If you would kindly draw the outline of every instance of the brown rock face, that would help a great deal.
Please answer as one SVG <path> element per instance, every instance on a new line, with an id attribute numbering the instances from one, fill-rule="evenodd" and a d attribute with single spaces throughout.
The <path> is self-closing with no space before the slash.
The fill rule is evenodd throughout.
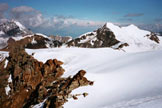
<path id="1" fill-rule="evenodd" d="M 40 35 L 36 35 L 36 34 L 32 36 L 27 36 L 22 39 L 17 41 L 12 38 L 9 38 L 9 40 L 7 42 L 8 45 L 6 45 L 8 46 L 2 49 L 3 51 L 7 51 L 11 48 L 10 47 L 20 46 L 24 48 L 35 49 L 43 48 L 47 48 L 47 44 L 49 47 L 59 47 L 63 44 L 62 43 L 56 40 L 51 40 L 47 38 Z"/>
<path id="2" fill-rule="evenodd" d="M 58 41 L 62 43 L 66 43 L 71 39 L 73 38 L 69 36 L 62 37 L 64 36 L 50 36 L 50 38 L 51 38 Z"/>
<path id="3" fill-rule="evenodd" d="M 60 66 L 64 63 L 55 59 L 53 61 L 52 59 L 48 60 L 44 63 L 38 61 L 24 51 L 23 47 L 18 47 L 14 48 L 10 49 L 9 57 L 0 62 L 0 108 L 30 108 L 34 105 L 44 101 L 44 108 L 61 108 L 64 103 L 68 101 L 68 99 L 71 95 L 70 93 L 75 89 L 81 86 L 93 85 L 93 82 L 87 80 L 84 76 L 86 72 L 82 70 L 72 77 L 64 78 L 60 77 L 64 74 L 64 69 Z M 7 91 L 4 89 L 7 87 L 11 89 L 6 93 Z M 8 63 L 6 67 L 4 66 L 7 59 Z M 84 93 L 83 96 L 87 95 L 87 93 Z M 9 81 L 9 79 L 11 80 L 13 81 Z"/>
<path id="4" fill-rule="evenodd" d="M 155 33 L 151 33 L 150 35 L 146 35 L 149 39 L 157 43 L 160 43 L 160 41 L 158 37 Z"/>
<path id="5" fill-rule="evenodd" d="M 97 30 L 97 37 L 99 40 L 103 42 L 102 46 L 110 47 L 120 42 L 121 41 L 118 41 L 115 37 L 114 33 L 110 30 L 108 30 L 110 29 L 106 27 L 106 25 L 103 26 L 103 27 Z"/>
<path id="6" fill-rule="evenodd" d="M 116 39 L 115 35 L 114 34 L 110 29 L 106 27 L 106 23 L 102 28 L 100 28 L 96 31 L 86 34 L 78 38 L 72 40 L 68 42 L 67 41 L 67 45 L 68 47 L 73 46 L 79 47 L 90 48 L 95 48 L 108 47 L 112 47 L 112 46 L 117 44 L 121 42 L 120 41 Z M 125 43 L 121 45 L 120 48 L 117 49 L 119 49 L 125 46 L 129 46 L 127 45 L 129 44 Z"/>

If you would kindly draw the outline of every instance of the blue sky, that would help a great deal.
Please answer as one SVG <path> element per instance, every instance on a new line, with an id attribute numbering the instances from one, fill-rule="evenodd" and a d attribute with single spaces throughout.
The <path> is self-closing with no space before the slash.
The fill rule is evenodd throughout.
<path id="1" fill-rule="evenodd" d="M 71 35 L 75 36 L 88 31 L 91 30 L 95 29 L 100 26 L 106 22 L 111 22 L 119 24 L 129 24 L 131 23 L 142 26 L 146 28 L 150 28 L 149 27 L 145 27 L 150 25 L 155 26 L 159 25 L 161 28 L 162 20 L 162 0 L 0 0 L 0 3 L 6 3 L 8 6 L 8 10 L 5 12 L 3 12 L 4 16 L 8 18 L 14 18 L 18 20 L 30 28 L 38 32 L 39 30 L 45 32 L 48 34 Z M 40 22 L 36 23 L 37 27 L 32 23 L 27 21 L 27 20 L 28 19 L 24 20 L 25 16 L 29 16 L 29 18 L 34 17 L 34 14 L 36 15 L 35 18 L 37 17 Z M 156 28 L 160 29 L 157 27 L 153 27 L 154 31 Z M 32 21 L 33 21 L 37 20 L 33 18 Z M 50 25 L 50 31 L 48 27 L 48 26 Z M 33 14 L 32 16 L 30 16 L 32 12 Z M 52 27 L 53 20 L 54 22 L 53 26 Z M 43 28 L 41 26 L 47 26 Z M 49 25 L 46 24 L 48 23 Z"/>

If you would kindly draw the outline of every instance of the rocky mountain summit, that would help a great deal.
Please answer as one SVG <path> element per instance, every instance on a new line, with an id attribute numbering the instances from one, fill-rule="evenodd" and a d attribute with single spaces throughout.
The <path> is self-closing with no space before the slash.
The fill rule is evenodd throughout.
<path id="1" fill-rule="evenodd" d="M 162 37 L 157 35 L 158 34 L 154 33 L 144 30 L 139 29 L 138 27 L 134 25 L 130 25 L 125 27 L 121 27 L 113 24 L 111 23 L 107 23 L 102 27 L 92 32 L 89 32 L 82 35 L 77 38 L 72 39 L 72 37 L 68 36 L 64 37 L 60 36 L 47 36 L 39 33 L 35 33 L 29 32 L 27 30 L 23 25 L 18 22 L 14 21 L 10 22 L 9 22 L 2 24 L 1 25 L 1 29 L 0 34 L 1 32 L 0 43 L 0 49 L 6 51 L 8 50 L 8 45 L 12 46 L 16 43 L 24 47 L 25 48 L 35 49 L 44 48 L 51 48 L 64 46 L 68 47 L 72 47 L 93 48 L 99 48 L 108 47 L 125 51 L 135 50 L 136 51 L 144 51 L 162 48 Z M 3 38 L 4 34 L 8 37 Z"/>
<path id="2" fill-rule="evenodd" d="M 9 43 L 10 44 L 15 45 L 13 44 L 18 43 L 25 48 L 37 49 L 40 48 L 46 48 L 51 47 L 49 48 L 56 47 L 60 47 L 62 44 L 67 42 L 72 39 L 70 36 L 65 37 L 57 36 L 48 36 L 38 33 L 33 33 L 33 32 L 29 30 L 19 22 L 14 20 L 10 20 L 12 21 L 7 21 L 1 24 L 0 25 L 0 49 L 4 50 L 8 50 Z"/>
<path id="3" fill-rule="evenodd" d="M 97 30 L 93 32 L 88 33 L 83 35 L 78 38 L 72 40 L 67 43 L 68 46 L 71 47 L 69 46 L 74 46 L 88 48 L 95 48 L 106 47 L 110 47 L 119 43 L 120 43 L 120 41 L 116 39 L 116 37 L 112 31 L 108 28 L 107 28 L 106 24 L 101 28 L 100 28 Z M 122 48 L 124 46 L 128 46 L 128 44 L 126 43 L 121 44 L 118 48 Z"/>
<path id="4" fill-rule="evenodd" d="M 22 36 L 28 35 L 33 33 L 32 32 L 24 27 L 20 22 L 13 20 L 9 21 L 7 21 L 1 24 L 0 25 L 0 36 L 3 37 L 19 36 L 21 35 Z"/>
<path id="5" fill-rule="evenodd" d="M 80 37 L 74 39 L 66 43 L 68 47 L 75 46 L 75 47 L 92 48 L 97 48 L 106 47 L 110 47 L 114 49 L 131 50 L 129 49 L 144 50 L 148 50 L 152 49 L 161 48 L 162 46 L 162 42 L 161 44 L 162 39 L 161 37 L 154 33 L 144 30 L 139 29 L 138 27 L 134 25 L 130 25 L 125 27 L 121 27 L 113 24 L 111 23 L 106 23 L 104 26 L 92 32 L 89 32 L 80 36 Z"/>
<path id="6" fill-rule="evenodd" d="M 72 37 L 70 36 L 64 36 L 66 37 L 60 36 L 52 36 L 51 34 L 50 38 L 58 41 L 62 43 L 66 43 L 70 41 L 71 39 L 72 41 Z"/>
<path id="7" fill-rule="evenodd" d="M 29 30 L 24 27 L 20 22 L 13 20 L 9 21 L 9 20 L 0 24 L 0 49 L 1 49 L 7 46 L 7 42 L 9 38 L 14 37 L 22 37 L 28 35 L 33 34 L 32 31 Z"/>
<path id="8" fill-rule="evenodd" d="M 33 108 L 38 105 L 42 108 L 62 108 L 62 105 L 66 102 L 67 102 L 69 98 L 77 99 L 77 96 L 81 95 L 85 96 L 84 97 L 88 95 L 87 93 L 72 95 L 74 94 L 71 94 L 72 90 L 73 90 L 81 86 L 93 85 L 93 81 L 88 81 L 84 76 L 86 72 L 84 70 L 80 70 L 77 74 L 72 77 L 68 77 L 66 78 L 61 76 L 64 74 L 64 69 L 60 66 L 64 63 L 56 59 L 52 59 L 48 60 L 44 63 L 38 61 L 31 56 L 26 53 L 23 47 L 10 47 L 9 57 L 5 58 L 4 60 L 0 62 L 0 107 L 3 108 Z"/>
<path id="9" fill-rule="evenodd" d="M 19 38 L 21 39 L 17 39 L 17 37 L 13 37 L 8 39 L 7 44 L 7 46 L 1 50 L 6 51 L 8 51 L 9 47 L 11 47 L 17 45 L 18 45 L 24 48 L 36 49 L 43 48 L 47 48 L 51 47 L 49 48 L 56 47 L 60 47 L 63 43 L 57 40 L 52 39 L 42 34 L 32 34 L 34 35 L 29 35 L 22 37 Z"/>

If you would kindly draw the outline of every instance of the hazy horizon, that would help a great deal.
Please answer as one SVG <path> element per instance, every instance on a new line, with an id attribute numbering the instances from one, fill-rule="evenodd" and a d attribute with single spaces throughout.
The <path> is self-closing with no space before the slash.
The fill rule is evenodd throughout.
<path id="1" fill-rule="evenodd" d="M 123 25 L 134 24 L 144 29 L 150 30 L 156 32 L 162 31 L 162 11 L 161 4 L 162 6 L 162 1 L 158 0 L 132 0 L 134 1 L 128 0 L 104 0 L 100 1 L 96 0 L 63 0 L 59 1 L 55 0 L 41 0 L 37 1 L 29 0 L 0 0 L 0 21 L 3 21 L 7 19 L 14 19 L 20 22 L 28 28 L 35 32 L 40 32 L 49 35 L 74 36 L 73 37 L 89 31 L 92 31 L 102 26 L 107 22 L 111 22 L 116 24 Z"/>

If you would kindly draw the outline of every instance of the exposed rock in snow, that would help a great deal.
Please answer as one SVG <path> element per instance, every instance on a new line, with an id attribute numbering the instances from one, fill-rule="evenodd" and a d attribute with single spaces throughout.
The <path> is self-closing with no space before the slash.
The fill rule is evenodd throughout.
<path id="1" fill-rule="evenodd" d="M 64 36 L 66 37 L 60 36 L 50 36 L 50 38 L 56 40 L 60 42 L 65 43 L 69 42 L 71 39 L 72 41 L 72 37 L 70 36 Z"/>
<path id="2" fill-rule="evenodd" d="M 35 49 L 37 50 L 25 49 L 30 54 L 35 53 L 34 57 L 40 61 L 44 62 L 48 59 L 53 58 L 57 58 L 65 63 L 63 66 L 65 69 L 65 75 L 63 76 L 68 76 L 76 73 L 76 70 L 79 70 L 83 68 L 87 71 L 87 77 L 95 82 L 94 85 L 95 86 L 78 89 L 72 92 L 73 94 L 77 93 L 88 92 L 89 94 L 85 100 L 82 96 L 77 99 L 80 101 L 72 100 L 70 98 L 69 102 L 64 105 L 65 108 L 120 108 L 161 108 L 162 104 L 162 98 L 157 96 L 162 96 L 162 84 L 161 86 L 162 78 L 162 50 L 158 50 L 152 51 L 130 53 L 111 49 L 112 48 L 98 48 L 94 49 L 90 48 L 53 48 L 51 49 Z"/>
<path id="3" fill-rule="evenodd" d="M 34 108 L 43 108 L 44 106 L 44 104 L 47 99 L 44 100 L 44 101 L 40 103 L 33 106 L 31 107 Z"/>
<path id="4" fill-rule="evenodd" d="M 4 68 L 6 68 L 8 64 L 8 60 L 6 58 Z"/>
<path id="5" fill-rule="evenodd" d="M 0 36 L 3 36 L 5 33 L 2 31 L 0 31 Z"/>
<path id="6" fill-rule="evenodd" d="M 47 36 L 40 34 L 36 33 L 38 34 L 29 35 L 22 37 L 17 37 L 9 38 L 7 42 L 9 44 L 4 48 L 2 50 L 6 51 L 10 49 L 10 47 L 21 46 L 21 47 L 34 49 L 45 48 L 60 47 L 63 43 L 60 42 L 56 40 L 54 40 Z"/>
<path id="7" fill-rule="evenodd" d="M 26 35 L 33 34 L 33 33 L 24 27 L 20 22 L 13 20 L 11 21 L 7 21 L 1 24 L 0 25 L 0 49 L 6 47 L 7 45 L 7 40 L 11 37 L 15 37 L 15 40 L 20 38 L 21 37 Z"/>
<path id="8" fill-rule="evenodd" d="M 162 47 L 162 37 L 160 37 L 148 31 L 139 29 L 138 27 L 132 24 L 126 27 L 120 27 L 111 23 L 106 23 L 103 27 L 93 32 L 89 32 L 82 35 L 75 39 L 74 39 L 67 43 L 67 46 L 86 47 L 91 48 L 110 47 L 116 49 L 121 49 L 125 51 L 132 52 L 144 51 L 157 49 L 161 49 Z"/>
<path id="9" fill-rule="evenodd" d="M 13 21 L 20 29 L 21 30 L 25 30 L 26 29 L 20 22 L 13 20 Z"/>
<path id="10" fill-rule="evenodd" d="M 8 56 L 8 52 L 6 52 L 0 51 L 0 62 L 1 62 Z"/>
<path id="11" fill-rule="evenodd" d="M 36 42 L 34 38 L 33 37 L 31 44 L 37 44 L 37 40 Z"/>
<path id="12" fill-rule="evenodd" d="M 76 95 L 72 95 L 71 92 L 76 89 L 83 86 L 93 85 L 93 82 L 88 80 L 85 76 L 86 72 L 84 70 L 80 70 L 77 74 L 72 77 L 71 76 L 67 77 L 61 77 L 63 76 L 65 70 L 60 66 L 64 63 L 55 59 L 50 59 L 48 60 L 44 63 L 40 62 L 32 57 L 32 56 L 27 54 L 23 48 L 19 46 L 14 46 L 16 47 L 11 47 L 14 49 L 10 49 L 8 60 L 8 63 L 7 68 L 4 68 L 5 62 L 6 61 L 0 62 L 0 107 L 3 108 L 29 108 L 33 106 L 33 105 L 40 106 L 43 104 L 45 108 L 60 108 L 68 101 L 69 97 L 70 96 L 71 96 L 75 99 L 77 98 Z M 8 78 L 8 81 L 3 79 Z M 83 95 L 86 96 L 85 92 Z M 42 104 L 37 104 L 40 103 Z"/>
<path id="13" fill-rule="evenodd" d="M 20 22 L 13 20 L 11 21 L 7 21 L 4 23 L 0 24 L 0 31 L 4 33 L 4 37 L 16 36 L 23 35 L 21 36 L 25 35 L 33 33 L 32 32 L 25 28 Z"/>
<path id="14" fill-rule="evenodd" d="M 160 39 L 158 37 L 155 33 L 151 33 L 151 34 L 146 35 L 149 39 L 157 43 L 160 43 Z"/>

